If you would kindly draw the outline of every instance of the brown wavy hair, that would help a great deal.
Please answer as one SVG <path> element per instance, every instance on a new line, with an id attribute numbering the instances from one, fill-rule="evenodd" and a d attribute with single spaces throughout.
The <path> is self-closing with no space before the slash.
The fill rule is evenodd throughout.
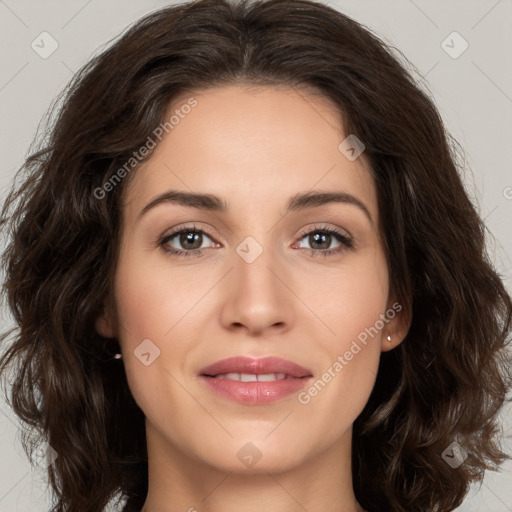
<path id="1" fill-rule="evenodd" d="M 178 94 L 238 83 L 269 86 L 278 85 L 315 90 L 339 106 L 341 126 L 364 142 L 376 186 L 392 292 L 412 319 L 409 333 L 396 349 L 382 354 L 376 385 L 365 408 L 354 424 L 352 465 L 356 498 L 370 512 L 450 511 L 460 505 L 472 482 L 482 480 L 485 469 L 496 469 L 508 457 L 501 448 L 498 416 L 512 382 L 510 343 L 512 301 L 486 250 L 487 231 L 462 183 L 459 145 L 446 131 L 426 85 L 414 77 L 406 57 L 357 22 L 324 4 L 306 0 L 231 1 L 201 0 L 162 8 L 142 18 L 92 58 L 75 76 L 47 117 L 47 135 L 24 162 L 1 211 L 1 228 L 8 241 L 2 260 L 5 267 L 4 298 L 17 324 L 2 336 L 3 345 L 13 337 L 0 361 L 3 376 L 11 368 L 12 389 L 7 403 L 29 428 L 22 433 L 27 454 L 43 439 L 59 454 L 47 470 L 55 502 L 51 512 L 100 512 L 112 498 L 127 498 L 126 511 L 140 510 L 146 498 L 148 479 L 144 415 L 130 394 L 123 364 L 112 357 L 120 350 L 118 340 L 103 338 L 95 332 L 95 319 L 110 299 L 120 240 L 122 192 L 136 169 L 100 200 L 95 195 L 147 140 L 163 119 L 170 101 Z M 467 460 L 454 469 L 440 455 L 455 440 L 468 452 Z"/>

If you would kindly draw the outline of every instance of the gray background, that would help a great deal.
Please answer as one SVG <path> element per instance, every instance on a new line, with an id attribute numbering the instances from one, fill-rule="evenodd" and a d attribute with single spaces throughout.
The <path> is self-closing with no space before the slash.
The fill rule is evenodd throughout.
<path id="1" fill-rule="evenodd" d="M 439 1 L 425 0 L 337 0 L 328 4 L 366 25 L 379 36 L 399 48 L 425 78 L 448 129 L 465 149 L 465 180 L 470 193 L 495 240 L 490 241 L 490 251 L 497 267 L 511 290 L 512 262 L 512 239 L 510 228 L 512 217 L 511 127 L 512 101 L 512 0 Z M 0 72 L 1 139 L 2 167 L 0 173 L 0 201 L 4 196 L 15 171 L 22 163 L 41 119 L 52 101 L 79 68 L 104 44 L 141 16 L 171 2 L 140 0 L 103 2 L 99 0 L 33 1 L 0 0 L 0 29 L 2 64 Z M 20 443 L 18 421 L 4 403 L 0 401 L 0 512 L 47 511 L 49 502 L 42 470 L 30 467 Z M 506 463 L 500 473 L 487 473 L 482 485 L 474 488 L 459 511 L 512 512 L 512 463 Z M 42 46 L 39 35 L 46 30 L 57 42 L 58 49 L 45 60 L 30 47 L 34 40 Z M 511 407 L 503 411 L 503 428 L 510 437 L 512 424 Z M 11 323 L 5 311 L 0 326 L 2 331 Z M 454 58 L 463 49 L 465 39 L 468 49 Z M 512 452 L 510 438 L 505 446 Z M 450 36 L 455 30 L 462 38 Z M 45 48 L 51 47 L 46 39 Z"/>

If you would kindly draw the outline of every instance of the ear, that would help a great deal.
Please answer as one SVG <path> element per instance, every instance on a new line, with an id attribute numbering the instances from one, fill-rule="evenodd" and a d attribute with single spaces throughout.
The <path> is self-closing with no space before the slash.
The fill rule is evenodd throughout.
<path id="1" fill-rule="evenodd" d="M 95 323 L 95 327 L 98 334 L 106 338 L 115 338 L 117 334 L 114 324 L 114 316 L 110 307 L 104 304 L 102 307 L 101 313 L 97 316 Z"/>
<path id="2" fill-rule="evenodd" d="M 399 301 L 391 301 L 385 315 L 388 320 L 382 331 L 381 348 L 383 352 L 392 350 L 398 346 L 403 341 L 409 330 L 412 319 L 411 314 Z"/>

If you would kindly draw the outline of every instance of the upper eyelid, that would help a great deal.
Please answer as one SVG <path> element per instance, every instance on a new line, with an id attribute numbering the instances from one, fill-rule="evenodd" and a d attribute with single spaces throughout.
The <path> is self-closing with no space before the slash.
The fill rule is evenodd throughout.
<path id="1" fill-rule="evenodd" d="M 203 227 L 199 226 L 185 225 L 171 230 L 169 233 L 165 233 L 160 237 L 162 241 L 163 240 L 174 237 L 180 233 L 184 231 L 196 231 L 205 233 L 209 237 L 213 239 L 216 237 L 210 234 L 208 230 Z"/>
<path id="2" fill-rule="evenodd" d="M 347 238 L 353 239 L 352 235 L 349 231 L 344 228 L 336 227 L 322 226 L 322 223 L 317 223 L 312 226 L 300 231 L 298 237 L 302 237 L 312 232 L 325 230 L 331 232 L 331 231 L 336 232 L 343 231 Z"/>

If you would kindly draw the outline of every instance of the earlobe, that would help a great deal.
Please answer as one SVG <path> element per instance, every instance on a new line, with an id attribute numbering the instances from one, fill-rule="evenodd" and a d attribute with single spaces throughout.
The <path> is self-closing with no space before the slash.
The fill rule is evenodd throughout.
<path id="1" fill-rule="evenodd" d="M 383 338 L 381 346 L 381 350 L 384 352 L 389 351 L 395 348 L 403 341 L 403 337 L 401 337 L 397 335 L 393 336 L 392 335 L 388 335 L 384 337 Z"/>
<path id="2" fill-rule="evenodd" d="M 381 350 L 384 352 L 392 350 L 402 343 L 406 336 L 410 328 L 411 322 L 411 317 L 403 307 L 401 307 L 393 318 L 391 322 L 388 323 L 382 337 L 381 344 Z"/>
<path id="3" fill-rule="evenodd" d="M 95 326 L 97 333 L 101 336 L 107 338 L 112 338 L 116 337 L 115 329 L 114 328 L 111 314 L 107 312 L 105 307 L 103 307 L 102 311 L 96 319 Z"/>

